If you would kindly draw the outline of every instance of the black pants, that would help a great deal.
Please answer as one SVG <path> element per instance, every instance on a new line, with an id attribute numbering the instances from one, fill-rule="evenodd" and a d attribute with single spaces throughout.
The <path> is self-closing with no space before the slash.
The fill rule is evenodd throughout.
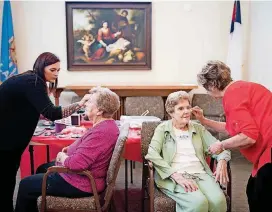
<path id="1" fill-rule="evenodd" d="M 256 177 L 252 177 L 251 175 L 248 181 L 246 192 L 247 193 L 248 201 L 250 212 L 263 212 L 272 210 L 271 208 L 272 196 L 272 163 L 268 163 L 261 168 L 259 170 Z"/>
<path id="2" fill-rule="evenodd" d="M 39 166 L 36 170 L 36 174 L 45 173 L 46 173 L 48 168 L 55 165 L 55 161 L 51 161 L 53 162 L 45 163 Z"/>
<path id="3" fill-rule="evenodd" d="M 38 212 L 37 205 L 37 197 L 41 196 L 42 190 L 42 182 L 44 174 L 40 173 L 22 179 L 20 183 L 18 192 L 16 205 L 15 212 Z M 84 197 L 91 196 L 92 194 L 84 192 L 74 187 L 70 184 L 65 181 L 58 173 L 53 173 L 48 176 L 47 181 L 47 189 L 46 194 L 48 195 L 66 197 Z M 46 170 L 52 163 L 44 165 L 46 172 Z"/>
<path id="4" fill-rule="evenodd" d="M 16 182 L 16 176 L 18 169 L 20 165 L 20 162 L 22 151 L 6 151 L 0 150 L 0 161 L 4 161 L 1 164 L 0 182 L 0 186 L 1 190 L 0 195 L 1 208 L 6 208 L 5 211 L 8 212 L 13 212 L 13 198 L 14 190 Z"/>

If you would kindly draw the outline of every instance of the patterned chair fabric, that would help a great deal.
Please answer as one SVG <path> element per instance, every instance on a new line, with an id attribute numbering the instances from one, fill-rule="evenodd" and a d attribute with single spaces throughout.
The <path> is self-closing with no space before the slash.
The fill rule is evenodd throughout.
<path id="1" fill-rule="evenodd" d="M 142 114 L 147 110 L 149 110 L 149 112 L 148 116 L 155 116 L 163 120 L 165 115 L 165 111 L 163 98 L 159 96 L 144 96 L 142 97 L 126 97 L 124 106 L 125 110 L 125 115 L 134 116 L 132 115 L 138 116 Z"/>
<path id="2" fill-rule="evenodd" d="M 143 158 L 145 157 L 148 152 L 149 145 L 152 138 L 154 134 L 154 131 L 159 124 L 163 122 L 162 121 L 158 122 L 153 121 L 155 122 L 144 122 L 142 123 L 141 138 L 141 153 Z"/>
<path id="3" fill-rule="evenodd" d="M 154 201 L 154 211 L 159 212 L 175 212 L 176 206 L 176 202 L 172 199 L 167 196 L 157 188 L 155 186 Z"/>
<path id="4" fill-rule="evenodd" d="M 207 116 L 213 116 L 217 117 L 224 116 L 224 112 L 222 104 L 222 100 L 217 98 L 214 98 L 207 94 L 193 94 L 192 101 L 192 106 L 198 106 L 203 109 L 204 115 Z"/>
<path id="5" fill-rule="evenodd" d="M 198 106 L 202 109 L 203 109 L 204 116 L 207 118 L 215 121 L 224 122 L 226 121 L 225 116 L 224 110 L 223 108 L 222 101 L 223 100 L 214 98 L 207 94 L 193 94 L 192 103 L 192 107 L 197 106 Z M 213 136 L 220 140 L 224 140 L 224 139 L 228 138 L 228 135 L 223 133 L 220 133 L 208 127 L 207 128 Z M 195 119 L 194 116 L 193 119 Z"/>
<path id="6" fill-rule="evenodd" d="M 49 210 L 57 211 L 68 210 L 66 211 L 75 210 L 96 210 L 96 206 L 94 197 L 74 198 L 60 197 L 50 196 L 46 196 L 46 211 L 51 211 Z M 42 199 L 40 195 L 37 202 L 39 211 L 41 211 L 41 203 Z"/>
<path id="7" fill-rule="evenodd" d="M 143 167 L 143 174 L 142 179 L 143 185 L 142 189 L 149 187 L 149 192 L 147 192 L 149 195 L 154 192 L 154 200 L 150 200 L 150 201 L 154 208 L 154 211 L 153 211 L 151 207 L 150 208 L 150 212 L 170 212 L 175 212 L 175 205 L 176 205 L 175 201 L 163 193 L 155 186 L 154 187 L 154 191 L 150 190 L 151 188 L 149 184 L 149 183 L 153 181 L 147 175 L 147 169 L 148 165 L 147 165 Z M 142 126 L 141 137 L 141 145 L 142 157 L 144 158 L 148 151 L 149 145 L 153 136 L 155 128 L 162 122 L 143 122 Z M 225 194 L 228 207 L 228 212 L 232 211 L 231 210 L 231 201 L 230 197 L 226 192 L 224 189 L 224 194 Z M 144 199 L 142 196 L 142 204 L 144 203 Z M 231 186 L 230 183 L 229 186 Z M 228 191 L 231 192 L 231 190 Z"/>
<path id="8" fill-rule="evenodd" d="M 125 142 L 128 136 L 129 130 L 129 124 L 127 123 L 123 125 L 120 130 L 120 134 L 116 143 L 109 166 L 106 179 L 107 185 L 114 183 L 115 179 L 116 169 L 119 169 L 118 164 L 122 155 L 122 152 L 124 148 Z"/>
<path id="9" fill-rule="evenodd" d="M 101 200 L 104 195 L 105 204 L 102 208 L 103 211 L 108 208 L 106 204 L 109 204 L 111 200 L 117 176 L 120 167 L 122 152 L 123 154 L 124 146 L 125 142 L 126 142 L 129 131 L 129 124 L 125 124 L 121 127 L 119 136 L 114 149 L 113 153 L 108 170 L 107 175 L 106 181 L 107 185 L 106 189 L 99 197 Z M 96 211 L 97 209 L 96 203 L 94 197 L 73 198 L 49 196 L 46 196 L 46 211 L 74 211 L 78 210 L 83 211 Z M 41 209 L 42 197 L 40 196 L 37 201 L 39 212 Z"/>

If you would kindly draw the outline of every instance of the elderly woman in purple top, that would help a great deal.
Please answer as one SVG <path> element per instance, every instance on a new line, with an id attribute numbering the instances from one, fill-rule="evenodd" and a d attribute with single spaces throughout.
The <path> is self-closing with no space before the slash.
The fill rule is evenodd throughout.
<path id="1" fill-rule="evenodd" d="M 86 114 L 93 123 L 93 127 L 86 132 L 83 136 L 68 147 L 63 148 L 62 152 L 59 152 L 56 159 L 56 164 L 61 165 L 75 171 L 88 170 L 92 172 L 96 183 L 97 191 L 102 192 L 105 188 L 105 183 L 107 171 L 113 151 L 116 142 L 119 134 L 119 129 L 112 117 L 119 108 L 120 106 L 119 98 L 117 94 L 106 88 L 96 87 L 90 91 L 91 95 L 89 100 L 86 104 Z M 86 176 L 63 173 L 62 174 L 54 173 L 47 178 L 47 195 L 70 197 L 80 197 L 91 196 L 92 192 L 90 184 Z M 37 198 L 41 195 L 42 187 L 43 173 L 39 173 L 25 178 L 20 182 L 15 211 L 18 212 L 34 212 L 38 211 L 37 206 Z"/>

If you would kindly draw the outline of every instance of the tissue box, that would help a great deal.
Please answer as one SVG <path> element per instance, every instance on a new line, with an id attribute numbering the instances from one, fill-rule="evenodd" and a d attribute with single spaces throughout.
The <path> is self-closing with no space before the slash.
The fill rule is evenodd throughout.
<path id="1" fill-rule="evenodd" d="M 128 123 L 130 124 L 130 128 L 140 128 L 142 127 L 142 123 L 144 122 L 148 122 L 161 121 L 161 119 L 157 117 L 153 116 L 127 116 L 123 115 L 120 117 L 120 121 L 123 125 L 123 123 Z"/>

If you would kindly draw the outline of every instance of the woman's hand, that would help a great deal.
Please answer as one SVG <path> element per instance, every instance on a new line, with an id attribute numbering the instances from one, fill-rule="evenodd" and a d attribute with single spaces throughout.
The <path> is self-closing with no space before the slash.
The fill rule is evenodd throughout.
<path id="1" fill-rule="evenodd" d="M 70 146 L 67 146 L 63 148 L 62 151 L 62 152 L 67 154 L 68 148 Z"/>
<path id="2" fill-rule="evenodd" d="M 68 134 L 72 132 L 73 128 L 76 128 L 74 127 L 68 127 L 64 129 L 59 133 L 62 134 Z"/>
<path id="3" fill-rule="evenodd" d="M 183 187 L 186 192 L 192 192 L 198 190 L 198 186 L 196 184 L 194 180 L 189 179 L 185 179 L 182 175 L 181 173 L 175 173 L 170 176 L 176 181 L 176 183 Z"/>
<path id="4" fill-rule="evenodd" d="M 221 160 L 217 163 L 216 171 L 214 173 L 216 182 L 218 182 L 222 185 L 226 185 L 229 180 L 227 169 L 227 162 L 223 159 Z"/>
<path id="5" fill-rule="evenodd" d="M 76 134 L 84 134 L 82 133 L 86 132 L 87 129 L 84 127 L 68 127 L 64 129 L 61 131 L 61 134 L 67 134 L 71 133 Z"/>
<path id="6" fill-rule="evenodd" d="M 191 109 L 191 110 L 193 114 L 196 118 L 198 120 L 202 123 L 205 118 L 204 115 L 203 111 L 200 107 L 196 106 Z"/>
<path id="7" fill-rule="evenodd" d="M 78 103 L 80 107 L 83 107 L 85 104 L 90 98 L 92 94 L 85 94 L 83 98 L 82 98 L 80 102 L 78 102 Z"/>
<path id="8" fill-rule="evenodd" d="M 64 165 L 64 160 L 65 162 L 66 158 L 68 158 L 68 155 L 67 154 L 63 152 L 59 152 L 57 155 L 56 160 L 56 162 L 61 164 Z"/>
<path id="9" fill-rule="evenodd" d="M 210 145 L 210 146 L 208 150 L 209 153 L 212 154 L 217 154 L 217 155 L 221 153 L 223 150 L 224 152 L 223 143 L 219 141 L 218 141 L 214 143 Z"/>

